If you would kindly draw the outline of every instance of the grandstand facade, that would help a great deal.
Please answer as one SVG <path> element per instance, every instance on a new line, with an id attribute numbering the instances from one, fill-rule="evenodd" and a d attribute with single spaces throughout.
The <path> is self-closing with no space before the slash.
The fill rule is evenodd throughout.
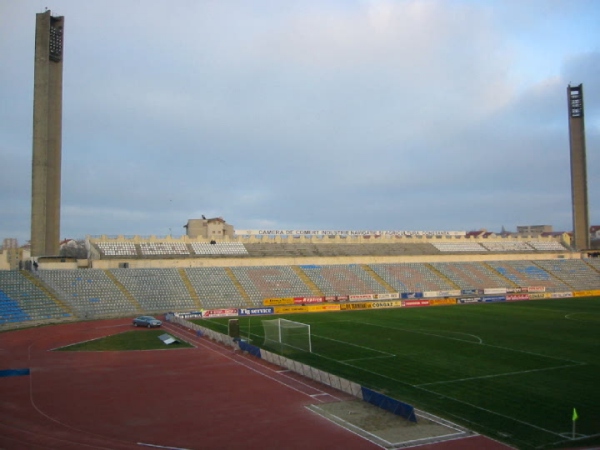
<path id="1" fill-rule="evenodd" d="M 586 257 L 569 247 L 568 236 L 495 236 L 486 232 L 485 237 L 470 237 L 457 235 L 397 234 L 359 234 L 353 235 L 241 235 L 219 241 L 181 237 L 87 237 L 89 258 L 85 261 L 68 258 L 39 258 L 39 269 L 31 271 L 8 271 L 0 274 L 0 326 L 20 326 L 33 323 L 129 316 L 170 312 L 233 311 L 264 308 L 268 302 L 306 304 L 315 302 L 335 306 L 366 300 L 373 301 L 399 299 L 394 305 L 403 306 L 401 299 L 425 299 L 419 304 L 426 305 L 429 297 L 444 304 L 471 301 L 485 301 L 488 294 L 497 300 L 500 293 L 509 299 L 567 297 L 579 292 L 600 292 L 600 260 Z"/>

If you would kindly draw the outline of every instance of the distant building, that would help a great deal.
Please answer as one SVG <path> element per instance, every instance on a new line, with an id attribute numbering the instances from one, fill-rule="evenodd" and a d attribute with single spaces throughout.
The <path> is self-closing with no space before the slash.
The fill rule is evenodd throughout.
<path id="1" fill-rule="evenodd" d="M 187 237 L 192 238 L 200 237 L 212 240 L 217 240 L 222 239 L 225 237 L 234 237 L 234 227 L 226 223 L 224 219 L 220 217 L 217 218 L 212 218 L 208 219 L 204 218 L 200 219 L 189 219 L 187 224 L 185 225 Z"/>
<path id="2" fill-rule="evenodd" d="M 529 225 L 525 226 L 517 226 L 517 234 L 522 235 L 532 235 L 536 236 L 545 233 L 553 233 L 553 227 L 550 225 Z"/>
<path id="3" fill-rule="evenodd" d="M 8 238 L 3 240 L 3 246 L 0 252 L 0 270 L 15 270 L 22 269 L 25 261 L 29 259 L 30 253 L 28 246 L 19 248 L 17 239 L 13 238 Z"/>

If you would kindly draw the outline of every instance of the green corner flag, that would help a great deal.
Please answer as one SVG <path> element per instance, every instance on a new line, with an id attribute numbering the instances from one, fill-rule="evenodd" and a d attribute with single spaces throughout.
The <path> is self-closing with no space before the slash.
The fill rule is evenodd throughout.
<path id="1" fill-rule="evenodd" d="M 574 407 L 573 410 L 572 421 L 576 421 L 578 419 L 578 415 L 576 410 Z"/>

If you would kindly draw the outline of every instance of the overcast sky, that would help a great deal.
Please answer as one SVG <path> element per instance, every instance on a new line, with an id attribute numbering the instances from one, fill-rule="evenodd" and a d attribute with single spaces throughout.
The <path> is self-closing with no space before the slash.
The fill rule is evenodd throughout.
<path id="1" fill-rule="evenodd" d="M 28 1 L 0 0 L 0 238 L 17 237 L 22 245 L 30 238 L 31 159 L 35 14 L 47 8 L 65 17 L 61 238 L 82 238 L 88 235 L 182 235 L 187 219 L 220 216 L 238 229 L 372 230 L 515 230 L 517 225 L 548 224 L 561 231 L 572 229 L 566 86 L 583 83 L 587 140 L 588 186 L 591 224 L 600 224 L 600 4 L 598 0 L 399 1 L 309 0 L 172 1 L 82 0 Z"/>

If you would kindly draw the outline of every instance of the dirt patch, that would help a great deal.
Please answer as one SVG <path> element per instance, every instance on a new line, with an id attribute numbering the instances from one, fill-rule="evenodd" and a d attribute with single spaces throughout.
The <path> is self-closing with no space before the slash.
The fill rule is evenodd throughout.
<path id="1" fill-rule="evenodd" d="M 308 406 L 309 409 L 385 448 L 400 448 L 471 436 L 472 432 L 456 425 L 428 414 L 415 411 L 417 416 L 417 423 L 407 421 L 403 418 L 361 400 L 326 403 Z"/>

